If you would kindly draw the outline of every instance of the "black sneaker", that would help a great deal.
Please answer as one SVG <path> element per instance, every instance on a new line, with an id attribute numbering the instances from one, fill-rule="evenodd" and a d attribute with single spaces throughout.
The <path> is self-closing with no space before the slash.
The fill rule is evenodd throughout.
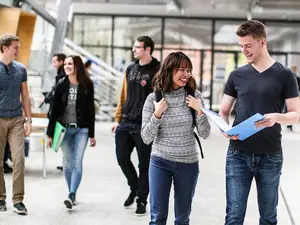
<path id="1" fill-rule="evenodd" d="M 7 209 L 5 200 L 0 200 L 0 211 L 6 211 Z"/>
<path id="2" fill-rule="evenodd" d="M 70 195 L 69 193 L 68 197 L 64 202 L 65 205 L 68 210 L 71 210 L 73 206 L 73 202 L 71 198 L 70 199 Z"/>
<path id="3" fill-rule="evenodd" d="M 131 193 L 128 197 L 124 203 L 124 206 L 125 208 L 130 206 L 134 203 L 135 197 L 135 195 Z"/>
<path id="4" fill-rule="evenodd" d="M 293 131 L 293 126 L 292 125 L 288 125 L 287 128 L 288 130 Z"/>
<path id="5" fill-rule="evenodd" d="M 13 205 L 13 210 L 20 215 L 27 215 L 27 210 L 25 206 L 22 202 L 19 202 Z"/>
<path id="6" fill-rule="evenodd" d="M 63 171 L 63 167 L 61 166 L 57 166 L 57 168 L 56 166 L 57 170 Z"/>
<path id="7" fill-rule="evenodd" d="M 73 206 L 77 205 L 76 204 L 76 195 L 74 193 L 70 193 L 68 196 L 68 198 L 72 200 Z"/>
<path id="8" fill-rule="evenodd" d="M 137 208 L 135 214 L 138 216 L 142 216 L 146 214 L 146 204 L 142 202 L 138 202 L 137 204 Z"/>

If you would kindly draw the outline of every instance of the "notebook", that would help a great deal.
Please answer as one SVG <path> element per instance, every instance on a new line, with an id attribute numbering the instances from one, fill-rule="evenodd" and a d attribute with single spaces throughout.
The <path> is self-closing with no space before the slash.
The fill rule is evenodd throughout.
<path id="1" fill-rule="evenodd" d="M 239 136 L 238 140 L 243 140 L 264 129 L 266 127 L 255 128 L 255 123 L 260 120 L 264 119 L 264 116 L 258 113 L 255 114 L 237 125 L 233 127 L 232 127 L 228 124 L 216 113 L 210 110 L 203 108 L 200 109 L 206 114 L 208 118 L 214 122 L 219 128 L 222 131 L 227 134 L 231 136 L 235 136 L 237 135 Z"/>
<path id="2" fill-rule="evenodd" d="M 54 131 L 54 135 L 53 136 L 51 148 L 53 149 L 53 151 L 57 152 L 60 147 L 61 144 L 64 138 L 66 131 L 65 127 L 63 126 L 58 122 L 56 122 Z"/>

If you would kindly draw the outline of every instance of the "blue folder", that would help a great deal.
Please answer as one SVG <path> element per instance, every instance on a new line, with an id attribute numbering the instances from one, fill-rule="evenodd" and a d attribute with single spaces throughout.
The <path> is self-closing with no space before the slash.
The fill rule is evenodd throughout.
<path id="1" fill-rule="evenodd" d="M 258 121 L 263 119 L 265 117 L 257 112 L 256 114 L 252 116 L 246 120 L 237 125 L 233 127 L 229 130 L 225 131 L 224 132 L 231 136 L 232 135 L 239 135 L 239 140 L 244 140 L 249 137 L 265 128 L 266 127 L 255 128 L 255 123 Z"/>
<path id="2" fill-rule="evenodd" d="M 239 136 L 238 140 L 243 140 L 264 129 L 266 127 L 255 128 L 255 123 L 260 120 L 264 119 L 264 116 L 258 113 L 250 117 L 244 121 L 233 127 L 231 127 L 216 113 L 207 109 L 203 108 L 200 109 L 218 126 L 220 130 L 227 134 L 231 136 L 233 135 L 237 135 Z"/>

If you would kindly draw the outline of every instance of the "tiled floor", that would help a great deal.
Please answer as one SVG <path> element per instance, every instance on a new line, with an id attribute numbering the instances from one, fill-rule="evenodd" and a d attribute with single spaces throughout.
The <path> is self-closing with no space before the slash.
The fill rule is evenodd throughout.
<path id="1" fill-rule="evenodd" d="M 47 154 L 47 164 L 48 172 L 46 180 L 42 178 L 42 153 L 39 148 L 39 138 L 32 136 L 30 156 L 26 160 L 26 194 L 24 202 L 28 209 L 28 216 L 20 216 L 12 212 L 11 193 L 11 175 L 5 175 L 8 195 L 7 202 L 8 212 L 0 212 L 0 225 L 139 225 L 146 225 L 149 221 L 149 214 L 143 217 L 135 217 L 134 212 L 135 208 L 123 209 L 123 203 L 129 192 L 126 182 L 116 162 L 114 146 L 114 136 L 110 132 L 110 123 L 98 123 L 96 129 L 97 147 L 87 149 L 84 161 L 84 174 L 77 198 L 78 205 L 71 211 L 67 211 L 62 203 L 67 194 L 67 190 L 62 172 L 55 169 L 61 162 L 61 154 L 52 152 L 49 148 Z M 200 161 L 201 165 L 200 175 L 193 204 L 191 219 L 191 225 L 219 225 L 224 224 L 225 204 L 225 190 L 224 167 L 227 141 L 214 126 L 210 139 L 202 141 L 205 159 Z M 299 212 L 300 204 L 300 177 L 299 173 L 300 151 L 300 125 L 294 133 L 284 131 L 283 143 L 285 154 L 284 167 L 281 185 L 296 224 L 300 224 L 300 216 Z M 258 224 L 258 215 L 255 185 L 253 185 L 249 199 L 245 224 L 252 225 Z M 291 224 L 283 199 L 280 195 L 278 211 L 279 225 L 287 225 Z M 170 201 L 170 209 L 168 225 L 174 224 L 173 201 L 171 196 Z M 133 154 L 133 160 L 137 162 L 136 154 Z"/>

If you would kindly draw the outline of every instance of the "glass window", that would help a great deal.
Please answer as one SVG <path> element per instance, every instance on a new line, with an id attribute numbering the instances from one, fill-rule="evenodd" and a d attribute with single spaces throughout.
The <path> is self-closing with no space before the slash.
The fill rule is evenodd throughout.
<path id="1" fill-rule="evenodd" d="M 158 60 L 159 61 L 161 61 L 161 50 L 154 50 L 152 54 L 152 56 Z"/>
<path id="2" fill-rule="evenodd" d="M 212 22 L 209 20 L 203 20 L 181 19 L 165 19 L 164 43 L 164 47 L 168 48 L 179 49 L 183 48 L 188 49 L 211 49 L 211 44 Z"/>
<path id="3" fill-rule="evenodd" d="M 112 65 L 111 48 L 107 47 L 108 48 L 104 47 L 84 47 L 86 50 L 103 61 L 110 65 Z"/>
<path id="4" fill-rule="evenodd" d="M 217 52 L 214 55 L 214 68 L 213 89 L 213 96 L 212 109 L 215 110 L 219 110 L 220 105 L 223 94 L 224 88 L 229 75 L 235 68 L 235 53 Z"/>
<path id="5" fill-rule="evenodd" d="M 73 33 L 74 31 L 73 37 L 76 44 L 85 45 L 92 45 L 111 46 L 112 32 L 112 18 L 110 17 L 94 16 L 75 16 L 74 19 L 74 28 Z"/>
<path id="6" fill-rule="evenodd" d="M 212 52 L 210 51 L 204 51 L 203 65 L 202 78 L 202 88 L 201 86 L 202 93 L 205 103 L 206 107 L 208 107 L 210 102 L 210 97 L 211 91 L 210 87 L 211 83 L 211 56 Z"/>
<path id="7" fill-rule="evenodd" d="M 132 63 L 133 62 L 133 58 L 132 51 L 130 50 L 114 48 L 114 64 L 114 68 L 121 72 L 125 72 L 128 65 Z"/>
<path id="8" fill-rule="evenodd" d="M 161 47 L 162 20 L 162 19 L 158 18 L 140 17 L 116 17 L 115 19 L 114 42 L 114 46 L 127 47 L 131 47 L 136 39 L 140 36 L 148 36 L 152 38 L 155 44 L 156 49 Z"/>
<path id="9" fill-rule="evenodd" d="M 299 53 L 300 45 L 300 41 L 299 43 L 300 35 L 300 24 L 286 23 L 273 23 L 270 22 L 266 23 L 267 37 L 268 48 L 270 52 L 275 51 L 283 51 L 287 52 L 298 51 Z"/>
<path id="10" fill-rule="evenodd" d="M 215 34 L 214 38 L 215 44 L 215 49 L 220 50 L 240 50 L 240 47 L 238 43 L 238 39 L 236 33 L 237 30 L 241 23 L 237 22 L 227 21 L 217 21 L 216 23 L 215 30 Z"/>
<path id="11" fill-rule="evenodd" d="M 288 57 L 288 65 L 286 65 L 290 68 L 294 66 L 296 66 L 297 67 L 296 74 L 299 78 L 300 76 L 300 53 L 298 54 L 289 54 Z"/>

